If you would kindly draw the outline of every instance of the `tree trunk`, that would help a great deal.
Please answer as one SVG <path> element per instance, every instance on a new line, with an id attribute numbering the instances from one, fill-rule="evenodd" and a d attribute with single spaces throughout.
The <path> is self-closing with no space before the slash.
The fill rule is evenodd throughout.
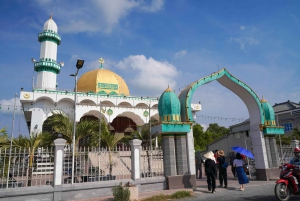
<path id="1" fill-rule="evenodd" d="M 34 153 L 32 154 L 30 154 L 29 159 L 29 165 L 28 178 L 28 182 L 27 186 L 31 186 L 32 182 L 31 183 L 32 178 L 33 166 Z"/>
<path id="2" fill-rule="evenodd" d="M 146 151 L 146 152 L 148 164 L 148 171 L 149 175 L 153 174 L 151 172 L 151 165 L 150 161 L 149 150 Z"/>

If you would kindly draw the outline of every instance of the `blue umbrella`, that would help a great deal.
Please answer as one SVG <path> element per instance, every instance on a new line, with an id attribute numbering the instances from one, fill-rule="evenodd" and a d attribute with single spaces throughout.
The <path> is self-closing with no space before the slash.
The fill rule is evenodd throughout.
<path id="1" fill-rule="evenodd" d="M 232 150 L 238 153 L 242 154 L 247 157 L 254 159 L 254 157 L 252 153 L 248 150 L 244 148 L 239 146 L 234 146 L 236 147 L 231 147 Z"/>

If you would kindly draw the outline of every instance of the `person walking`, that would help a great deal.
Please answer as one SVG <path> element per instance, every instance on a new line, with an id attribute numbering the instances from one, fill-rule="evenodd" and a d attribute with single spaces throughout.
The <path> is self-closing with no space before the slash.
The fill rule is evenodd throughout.
<path id="1" fill-rule="evenodd" d="M 219 180 L 220 184 L 219 187 L 222 187 L 227 188 L 227 168 L 225 168 L 222 166 L 225 162 L 225 160 L 226 160 L 224 155 L 225 155 L 223 150 L 219 150 L 218 152 L 218 156 L 217 161 L 219 165 Z M 224 187 L 223 185 L 224 182 Z"/>
<path id="2" fill-rule="evenodd" d="M 207 158 L 204 163 L 205 169 L 205 174 L 207 177 L 208 191 L 211 191 L 212 193 L 216 193 L 215 189 L 216 187 L 216 173 L 217 173 L 215 160 L 214 159 L 214 155 L 212 151 L 208 151 L 204 156 L 206 158 Z"/>
<path id="3" fill-rule="evenodd" d="M 197 151 L 195 155 L 196 171 L 196 179 L 201 179 L 202 177 L 202 164 L 203 162 L 200 151 Z"/>
<path id="4" fill-rule="evenodd" d="M 234 177 L 235 180 L 236 178 L 236 172 L 235 174 L 236 171 L 234 165 L 233 167 L 233 162 L 235 159 L 235 153 L 232 151 L 230 154 L 230 164 L 232 173 Z"/>
<path id="5" fill-rule="evenodd" d="M 248 177 L 247 177 L 245 172 L 244 169 L 243 164 L 244 166 L 244 162 L 243 158 L 240 153 L 238 153 L 236 154 L 236 158 L 233 162 L 234 167 L 235 165 L 236 171 L 236 175 L 237 175 L 240 186 L 240 190 L 243 191 L 244 191 L 245 187 L 244 189 L 244 184 L 250 183 L 249 182 Z"/>

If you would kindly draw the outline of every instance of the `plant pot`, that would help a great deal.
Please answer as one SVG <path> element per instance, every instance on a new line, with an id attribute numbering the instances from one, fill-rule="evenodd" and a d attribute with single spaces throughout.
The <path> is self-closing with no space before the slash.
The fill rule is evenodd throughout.
<path id="1" fill-rule="evenodd" d="M 138 201 L 139 200 L 139 196 L 138 187 L 136 186 L 132 186 L 128 187 L 128 188 L 130 192 L 130 200 L 133 201 Z"/>

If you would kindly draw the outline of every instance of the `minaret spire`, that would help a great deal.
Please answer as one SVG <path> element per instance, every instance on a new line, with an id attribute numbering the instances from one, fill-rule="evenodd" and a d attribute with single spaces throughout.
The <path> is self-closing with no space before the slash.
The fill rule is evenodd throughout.
<path id="1" fill-rule="evenodd" d="M 100 63 L 100 69 L 103 68 L 103 63 L 106 61 L 102 58 L 100 58 L 98 62 Z"/>

